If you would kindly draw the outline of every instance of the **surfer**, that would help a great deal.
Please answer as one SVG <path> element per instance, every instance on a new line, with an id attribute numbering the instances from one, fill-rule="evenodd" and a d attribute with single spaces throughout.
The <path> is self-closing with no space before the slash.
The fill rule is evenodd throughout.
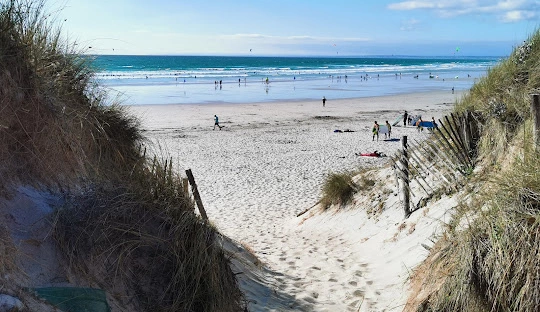
<path id="1" fill-rule="evenodd" d="M 372 141 L 376 140 L 375 139 L 376 136 L 377 138 L 377 142 L 379 138 L 379 124 L 375 121 L 372 129 L 373 135 Z"/>
<path id="2" fill-rule="evenodd" d="M 391 136 L 391 128 L 392 128 L 388 121 L 385 122 L 388 130 L 388 138 L 392 137 Z M 387 134 L 385 132 L 385 139 L 387 138 Z"/>

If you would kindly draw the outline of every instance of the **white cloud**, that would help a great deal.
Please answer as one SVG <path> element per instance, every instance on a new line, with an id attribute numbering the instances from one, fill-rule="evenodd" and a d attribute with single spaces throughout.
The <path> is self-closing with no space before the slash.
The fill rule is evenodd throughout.
<path id="1" fill-rule="evenodd" d="M 391 10 L 416 10 L 421 9 L 434 11 L 441 16 L 448 18 L 462 15 L 483 14 L 493 15 L 503 22 L 514 22 L 537 18 L 540 14 L 540 1 L 536 0 L 499 0 L 495 2 L 491 0 L 456 0 L 452 1 L 444 0 L 436 1 L 403 1 L 390 4 L 386 7 Z"/>
<path id="2" fill-rule="evenodd" d="M 524 20 L 530 20 L 535 18 L 539 15 L 538 14 L 537 12 L 525 11 L 519 11 L 515 10 L 517 11 L 510 11 L 505 13 L 501 18 L 502 22 L 510 23 L 519 21 Z"/>
<path id="3" fill-rule="evenodd" d="M 363 42 L 371 40 L 367 38 L 346 38 L 324 37 L 317 37 L 301 35 L 291 36 L 274 36 L 259 34 L 236 34 L 232 35 L 224 35 L 220 38 L 228 39 L 249 40 L 261 40 L 282 43 L 292 42 L 299 43 L 323 43 L 325 44 L 329 42 Z"/>
<path id="4" fill-rule="evenodd" d="M 400 28 L 400 30 L 405 31 L 412 31 L 417 30 L 419 25 L 420 25 L 420 21 L 413 18 L 414 19 L 412 19 L 402 22 L 402 24 Z"/>
<path id="5" fill-rule="evenodd" d="M 422 1 L 404 1 L 406 2 L 401 2 L 387 5 L 389 6 L 387 7 L 392 10 L 405 10 L 424 9 L 431 9 L 436 8 L 436 4 L 432 2 Z"/>

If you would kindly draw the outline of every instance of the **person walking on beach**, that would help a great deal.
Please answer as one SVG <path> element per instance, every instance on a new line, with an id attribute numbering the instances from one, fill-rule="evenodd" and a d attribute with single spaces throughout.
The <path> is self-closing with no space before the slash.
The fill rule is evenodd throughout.
<path id="1" fill-rule="evenodd" d="M 385 122 L 388 130 L 388 138 L 391 138 L 391 130 L 392 126 L 390 125 L 388 121 Z M 387 136 L 387 135 L 385 132 L 385 140 Z"/>
<path id="2" fill-rule="evenodd" d="M 326 100 L 327 99 L 323 96 L 322 100 L 323 106 L 324 108 L 325 106 Z"/>
<path id="3" fill-rule="evenodd" d="M 222 127 L 219 124 L 219 119 L 217 115 L 214 115 L 214 118 L 215 122 L 213 130 L 215 130 L 215 128 L 217 125 L 220 131 Z"/>
<path id="4" fill-rule="evenodd" d="M 372 141 L 376 140 L 375 139 L 376 136 L 377 138 L 377 142 L 379 138 L 379 124 L 375 121 L 372 129 L 373 135 Z"/>
<path id="5" fill-rule="evenodd" d="M 408 114 L 406 110 L 404 113 L 403 122 L 405 128 L 408 120 Z"/>

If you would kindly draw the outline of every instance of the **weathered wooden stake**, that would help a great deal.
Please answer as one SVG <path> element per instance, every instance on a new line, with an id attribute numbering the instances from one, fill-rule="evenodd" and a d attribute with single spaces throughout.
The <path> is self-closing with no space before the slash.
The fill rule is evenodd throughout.
<path id="1" fill-rule="evenodd" d="M 533 121 L 533 143 L 534 151 L 538 151 L 538 150 L 540 146 L 540 99 L 539 94 L 532 94 L 531 110 Z"/>
<path id="2" fill-rule="evenodd" d="M 183 189 L 185 197 L 188 198 L 189 196 L 189 191 L 188 186 L 189 188 L 189 183 L 187 178 L 183 178 L 182 181 Z"/>
<path id="3" fill-rule="evenodd" d="M 208 218 L 205 210 L 203 206 L 202 201 L 195 182 L 194 177 L 191 171 L 191 169 L 188 169 L 185 171 L 189 182 L 192 188 L 192 192 L 197 205 L 200 213 L 202 217 L 204 220 L 208 220 Z"/>
<path id="4" fill-rule="evenodd" d="M 409 178 L 408 157 L 407 144 L 407 136 L 403 136 L 402 139 L 402 145 L 403 149 L 402 158 L 401 162 L 404 167 L 403 174 L 403 182 L 402 191 L 404 195 L 404 201 L 403 206 L 406 218 L 409 217 L 410 213 L 410 209 Z"/>
<path id="5" fill-rule="evenodd" d="M 471 112 L 467 111 L 467 112 L 463 114 L 464 118 L 464 120 L 465 130 L 464 128 L 466 138 L 469 155 L 472 155 L 472 153 L 475 148 L 475 143 L 473 137 L 471 127 L 472 129 L 472 124 L 473 120 Z"/>

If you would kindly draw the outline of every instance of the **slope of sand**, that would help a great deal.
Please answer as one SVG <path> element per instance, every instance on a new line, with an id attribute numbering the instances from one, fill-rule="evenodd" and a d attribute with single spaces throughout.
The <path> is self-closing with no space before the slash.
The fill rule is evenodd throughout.
<path id="1" fill-rule="evenodd" d="M 388 197 L 379 208 L 381 214 L 371 219 L 365 210 L 373 209 L 374 194 L 357 195 L 353 208 L 313 215 L 309 218 L 297 214 L 315 205 L 321 196 L 321 187 L 328 173 L 370 167 L 385 167 L 388 158 L 358 157 L 355 153 L 378 151 L 391 155 L 402 146 L 400 142 L 383 142 L 384 135 L 372 142 L 371 128 L 375 119 L 382 125 L 386 119 L 392 124 L 405 110 L 413 114 L 421 114 L 425 119 L 440 118 L 446 114 L 461 94 L 435 92 L 383 97 L 328 101 L 323 109 L 321 102 L 299 102 L 248 104 L 130 106 L 131 112 L 140 117 L 149 138 L 156 143 L 153 148 L 158 154 L 172 157 L 179 170 L 192 169 L 209 218 L 219 231 L 244 247 L 237 250 L 242 261 L 235 261 L 241 286 L 246 294 L 251 311 L 402 311 L 407 294 L 407 275 L 428 254 L 422 244 L 431 245 L 429 238 L 440 231 L 442 222 L 448 217 L 446 210 L 454 204 L 455 199 L 448 198 L 404 221 L 397 189 L 390 169 L 384 169 L 374 174 L 379 198 L 383 194 Z M 428 131 L 418 132 L 414 127 L 393 127 L 392 137 L 408 136 L 409 140 L 422 140 L 430 135 Z M 219 115 L 223 130 L 213 130 L 213 114 Z M 258 260 L 242 252 L 246 248 L 253 251 Z M 355 132 L 335 133 L 336 129 L 349 129 Z"/>

